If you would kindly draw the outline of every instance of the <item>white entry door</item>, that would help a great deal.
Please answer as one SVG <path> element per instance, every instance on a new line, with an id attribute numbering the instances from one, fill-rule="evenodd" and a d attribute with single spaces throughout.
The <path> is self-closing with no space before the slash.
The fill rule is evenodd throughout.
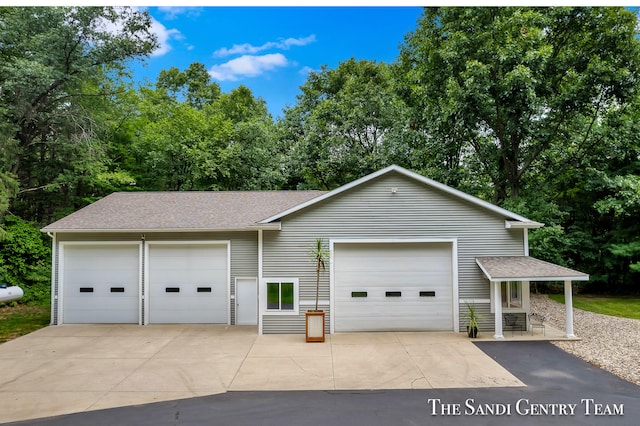
<path id="1" fill-rule="evenodd" d="M 236 278 L 236 325 L 257 325 L 258 321 L 258 311 L 257 278 Z"/>

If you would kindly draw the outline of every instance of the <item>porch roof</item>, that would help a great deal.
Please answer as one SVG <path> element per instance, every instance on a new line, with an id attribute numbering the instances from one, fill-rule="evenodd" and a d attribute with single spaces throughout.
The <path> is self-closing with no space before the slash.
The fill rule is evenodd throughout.
<path id="1" fill-rule="evenodd" d="M 487 279 L 492 282 L 501 281 L 586 281 L 590 278 L 588 274 L 573 270 L 559 265 L 544 261 L 528 256 L 495 256 L 491 257 L 482 257 L 476 258 L 476 262 Z"/>

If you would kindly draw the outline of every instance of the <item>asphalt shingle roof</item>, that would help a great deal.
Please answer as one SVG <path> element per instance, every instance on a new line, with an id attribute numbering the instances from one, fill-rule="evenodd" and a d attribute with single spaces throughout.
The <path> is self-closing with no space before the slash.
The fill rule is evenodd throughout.
<path id="1" fill-rule="evenodd" d="M 482 257 L 476 258 L 476 262 L 482 270 L 487 278 L 492 281 L 543 281 L 566 280 L 588 280 L 590 275 L 528 256 L 496 256 L 494 257 Z"/>
<path id="2" fill-rule="evenodd" d="M 323 191 L 207 191 L 197 192 L 120 192 L 111 194 L 43 228 L 46 232 L 92 230 L 217 230 L 250 228 L 257 225 L 259 221 L 326 193 Z"/>

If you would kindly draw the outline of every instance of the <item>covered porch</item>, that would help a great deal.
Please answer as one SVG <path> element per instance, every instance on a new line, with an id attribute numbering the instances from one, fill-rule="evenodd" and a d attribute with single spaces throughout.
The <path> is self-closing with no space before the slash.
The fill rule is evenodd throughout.
<path id="1" fill-rule="evenodd" d="M 528 289 L 528 283 L 538 281 L 559 281 L 564 283 L 565 305 L 565 329 L 564 338 L 575 338 L 573 327 L 572 281 L 586 281 L 590 278 L 587 274 L 528 256 L 494 256 L 476 258 L 476 262 L 491 285 L 491 303 L 495 316 L 495 330 L 494 339 L 504 339 L 503 328 L 503 305 L 505 298 L 509 296 L 503 293 L 510 291 L 508 283 L 520 282 L 527 284 L 520 287 Z M 521 310 L 526 316 L 526 328 L 529 329 L 528 318 L 531 309 L 526 302 L 521 305 Z"/>

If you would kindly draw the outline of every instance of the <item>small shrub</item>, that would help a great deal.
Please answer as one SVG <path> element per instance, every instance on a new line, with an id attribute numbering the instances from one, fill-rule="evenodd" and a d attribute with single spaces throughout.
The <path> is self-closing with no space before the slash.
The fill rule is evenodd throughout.
<path id="1" fill-rule="evenodd" d="M 0 283 L 22 287 L 24 295 L 20 302 L 24 303 L 28 302 L 49 303 L 50 294 L 51 260 L 51 243 L 47 236 L 41 233 L 36 225 L 25 221 L 16 216 L 9 215 L 4 218 L 3 228 L 7 231 L 0 243 Z"/>

